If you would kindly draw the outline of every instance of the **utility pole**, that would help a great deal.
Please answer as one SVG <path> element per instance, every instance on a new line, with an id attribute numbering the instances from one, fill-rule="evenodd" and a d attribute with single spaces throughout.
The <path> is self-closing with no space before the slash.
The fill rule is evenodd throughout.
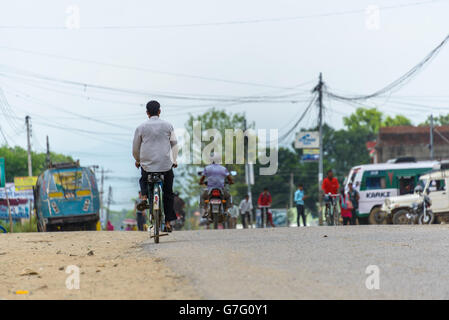
<path id="1" fill-rule="evenodd" d="M 430 119 L 430 147 L 429 145 L 430 151 L 430 159 L 433 160 L 434 160 L 434 138 L 433 134 L 434 128 L 434 123 L 433 114 L 431 114 Z"/>
<path id="2" fill-rule="evenodd" d="M 28 161 L 28 174 L 31 178 L 32 174 L 32 169 L 31 150 L 31 143 L 30 139 L 31 135 L 30 124 L 30 116 L 26 116 L 25 119 L 27 131 L 27 143 Z"/>
<path id="3" fill-rule="evenodd" d="M 106 227 L 107 225 L 107 224 L 109 220 L 110 209 L 110 205 L 112 201 L 112 188 L 113 187 L 109 186 L 108 191 L 108 200 L 107 204 L 106 219 Z"/>
<path id="4" fill-rule="evenodd" d="M 292 173 L 290 173 L 290 186 L 289 203 L 289 208 L 293 208 L 293 200 L 294 184 L 294 174 Z"/>
<path id="5" fill-rule="evenodd" d="M 250 203 L 252 203 L 251 181 L 250 164 L 249 166 L 248 159 L 248 151 L 249 153 L 248 146 L 248 137 L 246 133 L 247 131 L 247 123 L 246 118 L 245 116 L 244 123 L 244 150 L 245 170 L 245 175 L 247 186 L 247 195 L 248 193 Z M 252 211 L 250 214 L 249 224 L 251 224 L 252 220 L 255 220 L 255 213 L 254 215 Z M 254 208 L 253 206 L 253 210 L 254 212 Z"/>
<path id="6" fill-rule="evenodd" d="M 323 177 L 323 131 L 322 127 L 323 123 L 323 88 L 322 73 L 320 73 L 319 78 L 319 84 L 315 87 L 314 91 L 318 91 L 318 98 L 319 116 L 318 120 L 319 134 L 319 163 L 318 186 L 319 208 L 318 216 L 319 218 L 319 225 L 323 225 L 322 210 L 322 203 L 323 197 L 322 193 L 321 188 Z"/>
<path id="7" fill-rule="evenodd" d="M 101 174 L 100 191 L 100 219 L 103 218 L 104 218 L 103 198 L 104 190 L 104 169 L 102 166 L 101 170 Z"/>
<path id="8" fill-rule="evenodd" d="M 51 162 L 50 154 L 49 139 L 48 134 L 46 137 L 46 161 L 47 167 L 49 167 Z"/>

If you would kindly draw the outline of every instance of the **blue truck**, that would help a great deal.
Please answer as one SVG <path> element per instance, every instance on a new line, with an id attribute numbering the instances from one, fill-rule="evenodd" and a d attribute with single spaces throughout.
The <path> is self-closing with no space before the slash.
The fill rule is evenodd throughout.
<path id="1" fill-rule="evenodd" d="M 38 229 L 39 232 L 59 231 L 67 231 L 96 230 L 97 223 L 99 219 L 100 203 L 100 199 L 95 174 L 90 168 L 80 167 L 79 162 L 64 163 L 50 164 L 48 169 L 43 172 L 38 178 L 34 191 L 34 197 Z"/>

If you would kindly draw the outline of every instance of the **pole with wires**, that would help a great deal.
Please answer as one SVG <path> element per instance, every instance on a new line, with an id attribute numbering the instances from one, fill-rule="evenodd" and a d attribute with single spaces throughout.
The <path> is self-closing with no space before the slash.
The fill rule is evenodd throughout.
<path id="1" fill-rule="evenodd" d="M 318 123 L 319 131 L 319 161 L 318 186 L 319 208 L 318 217 L 319 221 L 319 225 L 323 225 L 322 210 L 322 201 L 323 199 L 321 190 L 321 186 L 323 178 L 323 131 L 322 127 L 323 117 L 323 90 L 322 73 L 320 73 L 319 78 L 319 84 L 315 87 L 314 91 L 318 92 L 318 99 L 317 101 L 319 109 Z"/>
<path id="2" fill-rule="evenodd" d="M 27 133 L 27 144 L 28 162 L 28 176 L 32 177 L 32 168 L 31 149 L 31 139 L 30 120 L 30 116 L 26 116 L 25 118 Z"/>
<path id="3" fill-rule="evenodd" d="M 433 134 L 434 128 L 434 123 L 433 114 L 431 114 L 430 119 L 430 143 L 429 147 L 430 151 L 430 159 L 433 160 L 434 160 L 434 138 Z"/>

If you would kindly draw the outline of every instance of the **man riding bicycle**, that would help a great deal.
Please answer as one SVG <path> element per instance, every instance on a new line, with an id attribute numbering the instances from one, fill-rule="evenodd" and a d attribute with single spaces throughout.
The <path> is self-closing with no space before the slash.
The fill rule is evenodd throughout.
<path id="1" fill-rule="evenodd" d="M 333 195 L 337 195 L 339 192 L 339 184 L 337 179 L 333 175 L 333 171 L 328 169 L 327 176 L 323 181 L 322 185 L 322 189 L 326 198 L 329 194 Z"/>
<path id="2" fill-rule="evenodd" d="M 208 215 L 207 206 L 204 201 L 209 199 L 209 194 L 212 189 L 218 189 L 222 190 L 223 194 L 224 200 L 226 200 L 224 210 L 226 215 L 228 215 L 228 210 L 231 204 L 229 192 L 224 188 L 225 180 L 227 178 L 229 185 L 234 183 L 228 170 L 223 166 L 217 163 L 221 161 L 221 156 L 217 154 L 211 155 L 211 164 L 205 167 L 202 173 L 202 176 L 199 182 L 200 185 L 203 185 L 206 178 L 207 178 L 207 189 L 203 191 L 200 197 L 200 201 L 203 206 L 204 210 L 203 218 L 207 218 L 211 221 L 212 217 Z"/>
<path id="3" fill-rule="evenodd" d="M 163 200 L 166 230 L 171 232 L 171 228 L 170 221 L 176 220 L 176 217 L 173 206 L 173 183 L 174 177 L 172 168 L 177 168 L 177 162 L 176 162 L 178 151 L 177 142 L 173 126 L 169 123 L 159 118 L 160 112 L 160 104 L 156 101 L 149 101 L 146 106 L 147 114 L 149 119 L 136 128 L 133 143 L 133 156 L 135 160 L 135 166 L 141 169 L 141 177 L 139 181 L 142 195 L 143 207 L 149 209 L 148 198 L 148 176 L 152 173 L 159 173 L 163 175 Z"/>

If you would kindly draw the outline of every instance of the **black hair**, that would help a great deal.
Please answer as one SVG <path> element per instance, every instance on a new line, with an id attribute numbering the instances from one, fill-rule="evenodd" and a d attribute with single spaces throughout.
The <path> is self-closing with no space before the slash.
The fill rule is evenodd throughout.
<path id="1" fill-rule="evenodd" d="M 303 185 L 304 184 L 300 183 L 299 182 L 298 187 L 303 187 Z"/>
<path id="2" fill-rule="evenodd" d="M 158 101 L 152 100 L 153 101 L 149 101 L 146 106 L 147 112 L 150 116 L 155 116 L 159 114 L 160 109 L 160 105 Z"/>
<path id="3" fill-rule="evenodd" d="M 267 191 L 268 191 L 268 188 L 266 187 L 262 190 Z"/>
<path id="4" fill-rule="evenodd" d="M 330 171 L 331 172 L 333 173 L 333 170 L 331 169 L 330 168 L 327 172 L 328 175 Z"/>

